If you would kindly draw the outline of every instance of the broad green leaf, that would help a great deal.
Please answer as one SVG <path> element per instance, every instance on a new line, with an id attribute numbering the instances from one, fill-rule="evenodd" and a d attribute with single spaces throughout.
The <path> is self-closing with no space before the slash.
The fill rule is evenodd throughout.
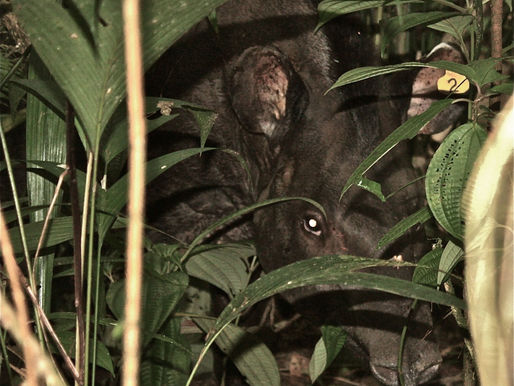
<path id="1" fill-rule="evenodd" d="M 440 261 L 443 249 L 438 247 L 432 250 L 423 256 L 418 263 L 413 274 L 412 281 L 419 284 L 427 285 L 434 288 L 437 287 L 437 280 Z"/>
<path id="2" fill-rule="evenodd" d="M 248 244 L 223 244 L 221 245 L 213 245 L 199 253 L 192 255 L 188 260 L 185 266 L 186 271 L 189 275 L 207 282 L 221 289 L 228 295 L 232 297 L 240 292 L 247 284 L 249 280 L 249 273 L 246 265 L 243 260 L 256 254 L 254 247 Z"/>
<path id="3" fill-rule="evenodd" d="M 486 138 L 486 132 L 479 126 L 473 123 L 468 123 L 459 127 L 449 134 L 435 153 L 427 171 L 425 182 L 427 200 L 431 211 L 435 218 L 443 227 L 447 231 L 455 237 L 462 240 L 464 229 L 463 220 L 460 209 L 462 192 L 480 149 Z"/>
<path id="4" fill-rule="evenodd" d="M 403 219 L 395 225 L 379 240 L 377 248 L 379 249 L 386 246 L 400 237 L 409 229 L 418 223 L 422 224 L 430 219 L 432 215 L 428 207 L 424 207 L 407 217 Z"/>
<path id="5" fill-rule="evenodd" d="M 273 355 L 267 347 L 254 336 L 241 328 L 230 323 L 217 338 L 215 342 L 222 352 L 229 356 L 246 380 L 250 385 L 275 386 L 280 386 L 280 376 L 277 364 Z M 215 324 L 215 320 L 200 318 L 194 318 L 195 323 L 206 333 L 212 330 Z"/>
<path id="6" fill-rule="evenodd" d="M 144 346 L 149 343 L 153 335 L 161 328 L 163 324 L 168 318 L 181 298 L 188 285 L 188 277 L 184 273 L 176 272 L 160 275 L 151 270 L 145 270 L 143 283 L 142 298 L 142 328 L 143 334 L 142 341 Z M 112 284 L 107 292 L 106 301 L 114 315 L 120 320 L 123 318 L 125 299 L 125 278 Z"/>
<path id="7" fill-rule="evenodd" d="M 107 348 L 104 343 L 98 340 L 97 343 L 96 365 L 101 367 L 109 372 L 114 377 L 114 368 L 112 359 L 110 354 Z M 76 340 L 75 333 L 68 331 L 56 331 L 59 339 L 65 350 L 71 358 L 75 358 L 75 354 Z M 91 340 L 89 345 L 90 351 L 89 358 L 92 358 L 93 341 Z M 57 348 L 53 347 L 51 352 L 58 353 Z"/>
<path id="8" fill-rule="evenodd" d="M 499 81 L 508 78 L 508 75 L 503 75 L 499 73 L 494 69 L 499 59 L 490 58 L 472 61 L 468 66 L 476 73 L 473 79 L 477 82 L 479 86 L 483 86 L 489 83 Z"/>
<path id="9" fill-rule="evenodd" d="M 435 102 L 423 113 L 413 117 L 408 120 L 395 130 L 371 152 L 369 156 L 358 166 L 349 178 L 342 190 L 340 199 L 353 184 L 360 184 L 366 172 L 396 145 L 401 141 L 407 139 L 411 139 L 418 133 L 421 128 L 441 111 L 450 105 L 453 101 L 449 100 L 442 100 Z"/>
<path id="10" fill-rule="evenodd" d="M 438 269 L 437 280 L 438 287 L 446 281 L 447 281 L 453 269 L 464 257 L 464 253 L 463 249 L 456 245 L 450 240 L 442 252 Z"/>
<path id="11" fill-rule="evenodd" d="M 404 15 L 391 17 L 384 20 L 382 25 L 382 29 L 381 52 L 384 53 L 386 48 L 396 35 L 401 32 L 406 31 L 416 26 L 429 24 L 458 15 L 458 13 L 454 12 L 432 11 L 426 12 L 414 12 Z"/>
<path id="12" fill-rule="evenodd" d="M 388 74 L 396 72 L 409 70 L 413 68 L 430 67 L 448 70 L 461 74 L 473 81 L 477 80 L 477 75 L 473 68 L 463 64 L 443 60 L 441 61 L 435 61 L 427 63 L 415 62 L 407 62 L 395 65 L 377 66 L 371 66 L 356 68 L 346 72 L 339 77 L 337 81 L 333 84 L 327 92 L 335 88 L 374 77 Z"/>
<path id="13" fill-rule="evenodd" d="M 452 295 L 440 292 L 430 288 L 401 279 L 374 274 L 358 272 L 357 271 L 365 268 L 377 266 L 395 266 L 396 262 L 342 255 L 318 257 L 300 261 L 278 269 L 263 276 L 251 284 L 231 301 L 219 316 L 216 325 L 216 329 L 221 328 L 230 322 L 246 309 L 261 300 L 283 291 L 308 285 L 335 284 L 343 286 L 356 286 L 360 288 L 375 289 L 411 298 L 453 306 L 465 309 L 465 303 L 460 299 Z"/>
<path id="14" fill-rule="evenodd" d="M 345 343 L 347 334 L 342 327 L 332 326 L 321 326 L 322 336 L 316 345 L 309 364 L 309 372 L 311 381 L 314 383 L 319 376 L 329 367 L 340 351 Z"/>
<path id="15" fill-rule="evenodd" d="M 436 23 L 428 25 L 428 27 L 433 29 L 447 33 L 454 37 L 459 41 L 463 41 L 463 37 L 467 27 L 470 25 L 473 20 L 473 15 L 460 15 L 458 16 L 448 18 Z"/>
<path id="16" fill-rule="evenodd" d="M 69 240 L 73 239 L 72 224 L 72 217 L 59 217 L 50 220 L 43 247 L 50 247 Z M 35 251 L 37 247 L 43 226 L 43 221 L 23 225 L 24 227 L 29 251 Z M 14 250 L 15 254 L 19 254 L 23 252 L 19 229 L 18 227 L 14 227 L 9 230 L 10 237 Z"/>
<path id="17" fill-rule="evenodd" d="M 123 46 L 123 35 L 121 17 L 121 1 L 103 1 L 95 12 L 102 17 L 102 24 L 91 17 L 90 7 L 77 6 L 81 11 L 81 17 L 72 9 L 63 8 L 61 4 L 52 0 L 31 1 L 15 0 L 13 4 L 13 8 L 31 39 L 33 45 L 47 67 L 74 107 L 91 145 L 97 144 L 101 134 L 113 113 L 125 97 L 125 76 Z M 178 1 L 156 0 L 147 0 L 142 10 L 142 28 L 144 32 L 143 51 L 144 65 L 146 69 L 185 32 L 192 26 L 206 16 L 216 7 L 222 4 L 225 0 L 205 0 L 200 3 L 189 4 Z M 94 44 L 91 44 L 91 30 L 94 30 Z M 95 26 L 84 27 L 94 19 Z"/>
<path id="18" fill-rule="evenodd" d="M 121 178 L 111 187 L 106 191 L 101 191 L 98 208 L 106 214 L 99 215 L 98 224 L 99 234 L 103 237 L 114 221 L 117 214 L 125 205 L 127 201 L 127 193 L 128 176 L 126 175 Z M 174 165 L 190 157 L 206 151 L 215 150 L 212 148 L 206 148 L 202 149 L 196 148 L 191 149 L 186 149 L 177 151 L 158 157 L 147 162 L 146 169 L 146 183 L 150 183 L 154 179 Z"/>
<path id="19" fill-rule="evenodd" d="M 140 379 L 141 385 L 149 386 L 160 385 L 183 385 L 186 383 L 191 364 L 191 355 L 188 340 L 180 334 L 181 319 L 173 318 L 166 323 L 161 330 L 162 335 L 166 337 L 168 341 L 154 339 L 148 347 L 143 351 L 140 375 Z"/>

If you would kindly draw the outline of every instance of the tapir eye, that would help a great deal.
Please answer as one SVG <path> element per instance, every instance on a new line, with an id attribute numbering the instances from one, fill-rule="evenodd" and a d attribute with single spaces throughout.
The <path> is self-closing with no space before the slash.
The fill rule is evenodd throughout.
<path id="1" fill-rule="evenodd" d="M 308 232 L 313 234 L 316 236 L 321 236 L 322 231 L 321 226 L 321 224 L 319 220 L 313 217 L 310 216 L 303 219 L 303 223 L 304 229 Z"/>

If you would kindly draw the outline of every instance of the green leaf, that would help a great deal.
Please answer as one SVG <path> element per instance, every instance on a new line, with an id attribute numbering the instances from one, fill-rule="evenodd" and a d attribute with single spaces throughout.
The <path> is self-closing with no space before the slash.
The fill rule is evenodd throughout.
<path id="1" fill-rule="evenodd" d="M 98 215 L 98 230 L 101 237 L 103 237 L 113 223 L 118 212 L 124 207 L 127 201 L 127 193 L 128 176 L 125 175 L 106 191 L 101 191 L 98 207 L 105 213 Z M 206 151 L 215 150 L 212 148 L 206 148 L 202 149 L 196 148 L 191 149 L 186 149 L 173 152 L 153 159 L 147 162 L 146 169 L 146 182 L 147 184 L 174 165 L 190 157 Z"/>
<path id="2" fill-rule="evenodd" d="M 505 82 L 503 83 L 492 87 L 486 92 L 491 93 L 498 93 L 510 95 L 514 93 L 514 83 L 512 82 Z"/>
<path id="3" fill-rule="evenodd" d="M 340 351 L 345 343 L 347 334 L 342 327 L 330 326 L 322 326 L 321 329 L 322 333 L 322 337 L 317 343 L 310 361 L 309 366 L 310 379 L 314 383 L 318 377 L 322 374 L 322 372 L 328 368 Z"/>
<path id="4" fill-rule="evenodd" d="M 267 386 L 280 385 L 280 376 L 277 364 L 273 355 L 269 349 L 253 335 L 234 325 L 229 324 L 217 338 L 215 342 L 222 352 L 229 356 L 244 377 L 250 385 L 258 385 Z M 192 318 L 195 322 L 203 331 L 207 333 L 212 330 L 215 325 L 215 320 L 199 318 Z"/>
<path id="5" fill-rule="evenodd" d="M 43 248 L 53 246 L 72 239 L 73 238 L 72 225 L 72 217 L 59 217 L 50 220 L 49 223 L 46 237 L 43 244 Z M 37 247 L 43 226 L 43 221 L 23 225 L 24 227 L 29 251 L 35 251 Z M 15 254 L 19 254 L 23 252 L 20 236 L 19 227 L 14 227 L 8 230 Z"/>
<path id="6" fill-rule="evenodd" d="M 443 249 L 438 247 L 432 250 L 423 256 L 418 263 L 413 274 L 412 281 L 419 284 L 427 285 L 434 288 L 437 286 L 437 279 L 440 261 Z"/>
<path id="7" fill-rule="evenodd" d="M 447 245 L 442 252 L 438 269 L 437 280 L 437 285 L 439 286 L 448 280 L 453 269 L 464 257 L 464 253 L 463 249 L 458 246 L 451 241 L 448 241 Z"/>
<path id="8" fill-rule="evenodd" d="M 243 260 L 256 254 L 254 247 L 248 244 L 224 244 L 220 245 L 213 245 L 197 254 L 193 254 L 188 260 L 185 266 L 186 271 L 189 275 L 205 281 L 221 289 L 231 297 L 239 293 L 247 284 L 249 280 L 249 275 L 247 267 Z"/>
<path id="9" fill-rule="evenodd" d="M 463 64 L 443 60 L 441 61 L 435 61 L 427 63 L 415 62 L 407 62 L 394 65 L 361 67 L 353 69 L 342 74 L 334 84 L 330 88 L 327 92 L 335 88 L 374 77 L 388 74 L 396 72 L 409 70 L 413 68 L 427 67 L 438 68 L 452 71 L 463 75 L 472 80 L 476 80 L 477 75 L 473 68 Z"/>
<path id="10" fill-rule="evenodd" d="M 455 12 L 429 11 L 427 12 L 420 12 L 418 13 L 414 12 L 404 15 L 391 17 L 384 20 L 382 26 L 381 52 L 384 53 L 385 49 L 388 45 L 398 33 L 408 30 L 416 26 L 430 24 L 459 14 Z"/>
<path id="11" fill-rule="evenodd" d="M 436 219 L 443 227 L 447 231 L 455 237 L 462 240 L 464 230 L 463 221 L 460 211 L 462 192 L 478 154 L 486 138 L 486 132 L 479 126 L 473 123 L 468 123 L 459 127 L 449 134 L 435 153 L 427 171 L 425 182 L 427 200 L 431 211 Z"/>
<path id="12" fill-rule="evenodd" d="M 181 319 L 177 318 L 173 318 L 166 323 L 161 330 L 162 335 L 166 337 L 168 341 L 156 339 L 145 349 L 143 354 L 140 373 L 140 377 L 141 385 L 146 385 L 150 386 L 159 385 L 185 385 L 190 370 L 191 358 L 189 343 L 180 333 Z"/>
<path id="13" fill-rule="evenodd" d="M 440 292 L 433 289 L 404 280 L 391 277 L 367 273 L 355 272 L 364 268 L 380 266 L 395 266 L 396 262 L 342 255 L 343 256 L 331 256 L 317 257 L 297 262 L 278 269 L 263 276 L 251 284 L 231 301 L 219 316 L 216 325 L 216 330 L 229 323 L 242 312 L 257 302 L 275 294 L 287 290 L 308 285 L 335 284 L 343 286 L 356 286 L 360 288 L 375 289 L 407 297 L 453 306 L 465 309 L 465 303 L 460 299 L 452 295 Z"/>
<path id="14" fill-rule="evenodd" d="M 20 79 L 14 78 L 10 82 L 26 91 L 27 91 L 47 106 L 51 108 L 54 113 L 58 115 L 62 119 L 64 119 L 65 111 L 65 97 L 62 92 L 54 81 L 50 79 Z"/>
<path id="15" fill-rule="evenodd" d="M 334 18 L 345 14 L 378 7 L 383 6 L 386 2 L 385 0 L 365 1 L 352 1 L 330 0 L 323 0 L 318 6 L 319 20 L 315 30 L 317 30 L 322 26 Z"/>
<path id="16" fill-rule="evenodd" d="M 368 170 L 395 146 L 401 141 L 407 139 L 412 139 L 419 131 L 422 127 L 441 111 L 453 102 L 450 100 L 443 100 L 435 102 L 423 113 L 413 117 L 408 120 L 395 130 L 371 152 L 369 156 L 356 168 L 346 183 L 342 191 L 340 199 L 344 195 L 351 186 L 360 182 Z"/>
<path id="17" fill-rule="evenodd" d="M 403 219 L 395 225 L 379 240 L 377 248 L 379 249 L 389 244 L 394 241 L 400 237 L 409 229 L 413 226 L 417 224 L 422 224 L 430 219 L 432 215 L 428 207 L 425 207 L 420 209 L 406 218 Z"/>
<path id="18" fill-rule="evenodd" d="M 457 41 L 463 41 L 463 37 L 466 30 L 468 26 L 472 23 L 473 19 L 473 15 L 458 15 L 460 16 L 451 17 L 436 23 L 428 25 L 427 27 L 440 31 L 447 33 L 457 39 Z"/>
<path id="19" fill-rule="evenodd" d="M 142 298 L 142 328 L 143 334 L 142 341 L 144 346 L 149 343 L 153 335 L 159 330 L 170 315 L 181 298 L 188 285 L 188 276 L 180 272 L 175 272 L 159 275 L 151 270 L 145 270 L 143 283 Z M 123 316 L 125 300 L 125 280 L 121 280 L 111 284 L 106 296 L 106 301 L 114 315 L 120 320 Z"/>
<path id="20" fill-rule="evenodd" d="M 379 198 L 382 202 L 386 202 L 386 199 L 382 192 L 381 185 L 381 184 L 375 181 L 368 179 L 363 176 L 357 183 L 357 185 L 361 188 L 370 192 Z"/>
<path id="21" fill-rule="evenodd" d="M 82 14 L 80 18 L 72 9 L 63 8 L 61 4 L 52 0 L 45 0 L 29 2 L 18 0 L 13 2 L 13 8 L 31 39 L 33 45 L 47 67 L 74 107 L 91 145 L 96 145 L 112 114 L 125 97 L 125 74 L 123 48 L 123 35 L 121 17 L 121 3 L 117 1 L 101 1 L 99 9 L 95 9 L 97 15 L 101 15 L 102 23 L 92 17 L 90 5 L 78 6 Z M 216 7 L 222 4 L 225 0 L 207 0 L 197 3 L 183 5 L 180 1 L 156 0 L 147 0 L 142 10 L 142 28 L 144 32 L 143 51 L 144 65 L 146 69 L 185 32 L 192 26 L 206 16 Z M 96 21 L 95 26 L 84 26 L 92 20 Z M 94 43 L 90 31 L 94 31 Z"/>
<path id="22" fill-rule="evenodd" d="M 474 71 L 476 75 L 472 79 L 476 81 L 480 87 L 492 82 L 503 80 L 508 78 L 508 75 L 503 75 L 499 73 L 494 69 L 496 65 L 500 59 L 492 58 L 487 58 L 473 61 L 469 63 L 469 67 Z"/>
<path id="23" fill-rule="evenodd" d="M 110 354 L 107 348 L 103 342 L 97 340 L 96 365 L 101 367 L 109 372 L 113 377 L 115 375 L 114 372 L 113 362 Z M 71 358 L 75 358 L 76 337 L 74 332 L 61 330 L 56 332 L 65 350 Z M 92 359 L 93 340 L 90 340 L 89 349 L 90 347 L 90 353 L 89 358 Z M 52 344 L 52 353 L 58 353 L 57 349 Z"/>

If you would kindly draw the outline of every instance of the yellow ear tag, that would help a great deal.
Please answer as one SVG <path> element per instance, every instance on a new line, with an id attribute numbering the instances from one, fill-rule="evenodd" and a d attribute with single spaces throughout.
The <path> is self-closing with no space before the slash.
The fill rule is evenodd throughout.
<path id="1" fill-rule="evenodd" d="M 452 92 L 458 94 L 462 94 L 466 93 L 469 89 L 470 85 L 466 77 L 460 74 L 447 70 L 446 69 L 445 75 L 438 79 L 437 84 L 437 90 L 445 92 Z"/>

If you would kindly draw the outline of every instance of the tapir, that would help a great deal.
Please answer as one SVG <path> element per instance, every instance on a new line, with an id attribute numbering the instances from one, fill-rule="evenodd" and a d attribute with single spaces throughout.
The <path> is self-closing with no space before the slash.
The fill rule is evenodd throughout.
<path id="1" fill-rule="evenodd" d="M 266 273 L 301 259 L 332 254 L 346 254 L 384 259 L 395 256 L 413 262 L 422 257 L 424 236 L 415 228 L 386 249 L 377 249 L 378 240 L 398 221 L 419 209 L 423 202 L 423 182 L 398 189 L 416 178 L 408 143 L 401 143 L 389 152 L 366 176 L 380 182 L 385 193 L 400 190 L 384 203 L 368 191 L 353 187 L 340 199 L 342 187 L 353 171 L 378 144 L 406 119 L 415 75 L 405 73 L 400 77 L 381 77 L 328 91 L 339 75 L 352 68 L 379 63 L 373 42 L 353 19 L 336 19 L 315 32 L 317 17 L 315 4 L 306 0 L 241 0 L 227 2 L 217 10 L 214 23 L 206 20 L 198 24 L 170 49 L 151 70 L 146 79 L 148 94 L 188 101 L 216 112 L 217 117 L 207 142 L 208 146 L 235 150 L 244 160 L 246 168 L 231 154 L 215 150 L 178 164 L 148 188 L 147 222 L 186 242 L 216 220 L 241 208 L 264 199 L 289 196 L 311 198 L 323 206 L 326 216 L 306 201 L 292 201 L 270 206 L 227 227 L 217 237 L 221 240 L 254 239 L 260 263 Z M 401 328 L 409 322 L 401 370 L 406 385 L 422 384 L 437 375 L 442 358 L 431 331 L 432 321 L 428 305 L 424 304 L 411 311 L 412 300 L 381 293 L 336 285 L 318 285 L 288 291 L 282 295 L 316 323 L 344 325 L 349 333 L 352 344 L 368 361 L 372 374 L 387 386 L 400 384 L 397 366 Z M 183 114 L 150 135 L 150 157 L 180 148 L 199 147 L 199 129 L 189 114 Z M 377 268 L 373 272 L 410 279 L 411 271 Z"/>

